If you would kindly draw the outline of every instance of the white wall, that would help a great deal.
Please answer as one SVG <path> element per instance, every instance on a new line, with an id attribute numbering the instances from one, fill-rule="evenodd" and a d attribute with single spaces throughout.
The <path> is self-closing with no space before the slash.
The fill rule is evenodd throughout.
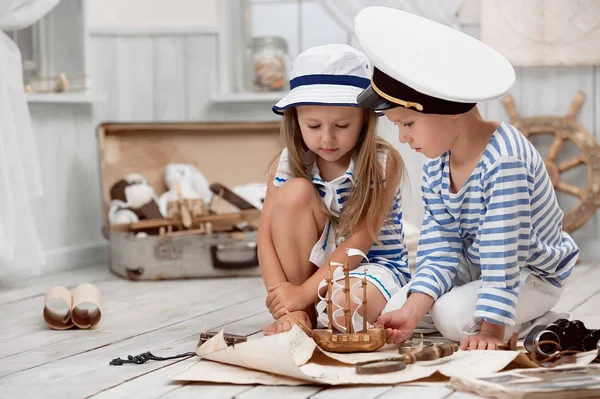
<path id="1" fill-rule="evenodd" d="M 105 103 L 91 105 L 37 104 L 31 107 L 42 166 L 47 197 L 35 204 L 36 221 L 51 265 L 46 271 L 68 268 L 80 263 L 100 262 L 106 254 L 104 241 L 100 234 L 100 187 L 94 128 L 102 121 L 156 121 L 273 120 L 279 118 L 269 111 L 277 96 L 262 101 L 226 103 L 213 101 L 222 73 L 218 60 L 219 40 L 217 33 L 217 0 L 84 0 L 88 4 L 89 32 L 87 39 L 89 73 L 95 90 L 107 96 Z M 600 67 L 547 67 L 543 68 L 517 68 L 518 83 L 512 93 L 520 113 L 525 116 L 544 114 L 559 115 L 566 113 L 575 92 L 582 89 L 587 97 L 577 121 L 600 139 Z M 254 0 L 253 35 L 279 34 L 289 40 L 291 57 L 313 45 L 335 42 L 355 43 L 353 36 L 344 31 L 325 11 L 316 0 Z M 381 135 L 398 146 L 406 164 L 411 185 L 406 187 L 404 202 L 406 219 L 416 225 L 421 224 L 420 171 L 425 157 L 398 143 L 396 130 L 385 118 L 381 118 Z M 600 261 L 600 213 L 574 234 L 586 261 Z M 461 13 L 462 29 L 475 36 L 479 33 L 478 1 L 469 0 Z M 492 119 L 507 120 L 507 114 L 501 102 L 496 101 L 481 106 L 483 114 Z M 586 180 L 576 174 L 568 177 L 574 183 Z M 308 29 L 309 21 L 319 25 L 319 30 Z"/>
<path id="2" fill-rule="evenodd" d="M 96 81 L 107 90 L 109 100 L 105 106 L 97 107 L 98 120 L 261 120 L 276 118 L 270 110 L 273 100 L 231 103 L 214 102 L 213 97 L 218 87 L 220 69 L 218 63 L 218 38 L 215 33 L 197 32 L 163 35 L 150 31 L 145 34 L 139 31 L 134 35 L 98 31 L 92 37 Z M 600 81 L 600 67 L 539 67 L 541 68 L 516 68 L 518 83 L 512 92 L 519 112 L 524 116 L 545 115 L 561 115 L 567 112 L 573 96 L 579 90 L 585 91 L 587 98 L 577 120 L 598 139 L 600 135 L 600 91 L 593 86 Z M 335 42 L 346 42 L 355 45 L 354 37 L 343 30 L 326 12 L 316 0 L 253 0 L 253 35 L 275 34 L 284 36 L 289 41 L 291 58 L 310 46 Z M 420 195 L 420 173 L 425 157 L 398 143 L 396 130 L 385 118 L 381 118 L 381 135 L 399 147 L 407 167 L 410 184 L 406 186 L 404 202 L 406 220 L 416 225 L 421 225 L 422 211 Z M 600 253 L 595 249 L 600 243 L 600 214 L 596 216 L 573 235 L 581 247 L 585 260 L 600 261 Z M 476 37 L 479 33 L 479 2 L 467 0 L 460 12 L 461 29 Z M 482 114 L 491 119 L 509 121 L 508 115 L 501 100 L 479 105 Z M 566 180 L 578 186 L 586 177 L 580 173 L 570 173 Z M 559 192 L 559 199 L 567 211 L 572 202 Z M 314 22 L 319 26 L 318 30 L 308 29 L 308 22 Z"/>
<path id="3" fill-rule="evenodd" d="M 32 120 L 32 126 L 37 147 L 43 187 L 43 196 L 32 200 L 32 207 L 38 233 L 45 253 L 46 263 L 41 269 L 43 274 L 94 264 L 107 263 L 106 241 L 101 233 L 101 210 L 99 174 L 96 137 L 93 124 L 92 105 L 84 103 L 72 103 L 30 102 L 29 107 Z"/>
<path id="4" fill-rule="evenodd" d="M 217 21 L 217 0 L 89 0 L 88 23 L 90 30 L 103 29 L 154 29 L 164 27 L 171 27 L 195 29 L 203 27 L 215 28 Z"/>

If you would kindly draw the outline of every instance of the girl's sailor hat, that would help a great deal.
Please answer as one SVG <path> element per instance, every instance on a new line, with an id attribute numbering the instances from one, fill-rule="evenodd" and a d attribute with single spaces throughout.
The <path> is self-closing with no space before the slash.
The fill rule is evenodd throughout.
<path id="1" fill-rule="evenodd" d="M 285 109 L 296 106 L 305 105 L 352 106 L 358 107 L 357 97 L 370 83 L 371 70 L 369 61 L 365 54 L 347 44 L 329 44 L 309 48 L 298 56 L 293 64 L 290 75 L 290 91 L 271 109 L 278 114 L 282 114 Z"/>

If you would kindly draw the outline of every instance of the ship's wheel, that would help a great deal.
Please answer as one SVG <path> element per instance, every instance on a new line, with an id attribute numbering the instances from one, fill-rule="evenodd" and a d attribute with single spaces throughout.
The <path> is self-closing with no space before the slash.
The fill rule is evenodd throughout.
<path id="1" fill-rule="evenodd" d="M 570 210 L 564 210 L 563 229 L 567 232 L 572 232 L 584 225 L 594 214 L 596 210 L 600 205 L 600 146 L 589 132 L 575 121 L 576 116 L 580 109 L 584 99 L 584 93 L 578 92 L 574 98 L 569 111 L 565 116 L 560 117 L 546 116 L 522 117 L 518 115 L 512 96 L 506 96 L 503 101 L 511 119 L 511 124 L 520 130 L 524 136 L 531 141 L 535 136 L 546 135 L 555 136 L 544 159 L 545 165 L 555 190 L 573 196 L 576 200 L 576 205 Z M 587 169 L 587 180 L 578 185 L 566 182 L 561 178 L 561 174 L 581 165 Z M 564 161 L 559 161 L 559 155 L 566 142 L 572 142 L 580 153 Z"/>

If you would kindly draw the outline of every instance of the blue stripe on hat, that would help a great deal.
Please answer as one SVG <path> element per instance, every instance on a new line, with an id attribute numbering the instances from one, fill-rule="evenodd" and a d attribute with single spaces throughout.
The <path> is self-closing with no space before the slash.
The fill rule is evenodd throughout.
<path id="1" fill-rule="evenodd" d="M 312 75 L 305 75 L 294 78 L 290 82 L 290 88 L 293 89 L 299 86 L 321 84 L 344 85 L 357 87 L 365 89 L 370 85 L 370 79 L 358 76 L 340 75 L 316 74 Z"/>

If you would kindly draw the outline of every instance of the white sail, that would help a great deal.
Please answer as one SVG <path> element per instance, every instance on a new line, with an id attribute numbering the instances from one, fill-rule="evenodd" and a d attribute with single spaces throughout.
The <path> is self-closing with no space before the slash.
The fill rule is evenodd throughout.
<path id="1" fill-rule="evenodd" d="M 331 328 L 329 325 L 328 316 L 326 312 L 327 310 L 327 290 L 322 289 L 327 287 L 326 280 L 321 280 L 318 287 L 318 293 L 319 301 L 316 306 L 316 310 L 318 322 L 320 322 L 324 327 Z M 325 296 L 322 296 L 321 293 L 323 291 L 325 292 Z"/>
<path id="2" fill-rule="evenodd" d="M 358 332 L 362 331 L 362 327 L 363 319 L 359 311 L 363 306 L 363 300 L 362 279 L 354 283 L 351 288 L 350 292 L 352 300 L 358 305 L 352 315 L 352 320 L 354 332 Z M 355 295 L 356 289 L 358 286 L 359 295 Z"/>
<path id="3" fill-rule="evenodd" d="M 345 320 L 343 308 L 345 307 L 345 298 L 343 294 L 344 284 L 344 264 L 336 262 L 330 262 L 330 267 L 335 267 L 333 274 L 332 291 L 333 315 L 333 325 L 339 332 L 347 333 L 345 325 Z M 362 308 L 363 299 L 362 282 L 362 277 L 359 281 L 355 282 L 350 288 L 350 293 L 351 301 L 358 305 L 351 317 L 353 328 L 356 333 L 362 331 L 363 319 L 358 310 Z M 326 280 L 322 280 L 319 285 L 318 292 L 319 301 L 316 306 L 317 317 L 321 324 L 331 329 L 326 311 L 327 309 L 327 293 L 323 288 L 327 286 Z M 347 256 L 360 256 L 369 262 L 368 258 L 361 250 L 353 248 L 347 248 L 346 251 Z M 338 297 L 343 299 L 342 304 L 335 301 Z M 357 286 L 361 294 L 355 293 Z M 344 321 L 344 325 L 338 323 L 338 320 Z M 367 328 L 372 327 L 367 321 Z M 320 293 L 324 291 L 324 296 Z"/>
<path id="4" fill-rule="evenodd" d="M 345 324 L 340 324 L 337 320 L 345 320 L 344 313 L 345 300 L 343 295 L 338 295 L 339 292 L 343 294 L 344 286 L 338 282 L 344 280 L 343 268 L 339 266 L 335 271 L 333 275 L 333 286 L 332 301 L 334 310 L 333 313 L 333 323 L 336 329 L 342 332 L 347 332 L 346 329 Z M 339 297 L 342 298 L 342 303 L 339 303 L 335 300 Z"/>
<path id="5" fill-rule="evenodd" d="M 322 290 L 328 286 L 326 280 L 321 280 L 318 287 L 318 293 L 319 301 L 316 306 L 317 318 L 320 323 L 327 328 L 332 329 L 332 326 L 329 325 L 327 310 L 327 290 Z M 336 262 L 329 262 L 330 268 L 333 268 L 333 275 L 335 280 L 336 272 L 340 275 L 343 275 L 343 264 Z M 335 295 L 336 291 L 334 290 L 332 293 L 332 299 Z M 335 283 L 332 283 L 333 288 L 335 288 Z M 334 320 L 334 325 L 338 327 L 337 322 L 336 324 Z M 341 274 L 337 271 L 340 270 Z M 335 318 L 335 315 L 332 316 Z"/>
<path id="6" fill-rule="evenodd" d="M 347 255 L 350 256 L 362 256 L 368 263 L 368 258 L 361 250 L 354 248 L 347 248 L 346 251 Z"/>

